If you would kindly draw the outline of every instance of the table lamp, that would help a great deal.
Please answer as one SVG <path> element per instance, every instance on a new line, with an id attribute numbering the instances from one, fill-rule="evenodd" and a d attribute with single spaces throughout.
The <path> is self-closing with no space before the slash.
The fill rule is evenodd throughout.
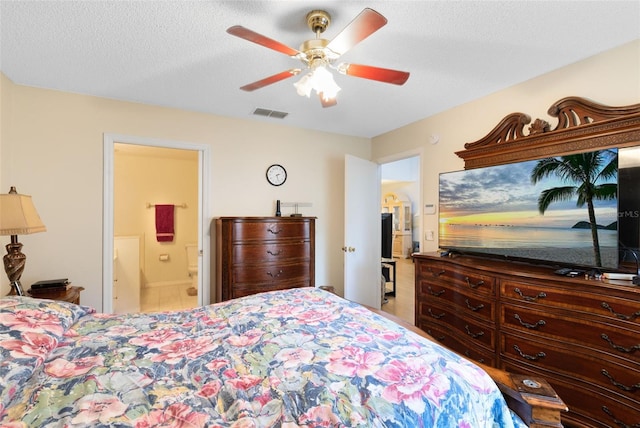
<path id="1" fill-rule="evenodd" d="M 4 257 L 4 267 L 12 288 L 11 294 L 24 295 L 20 282 L 20 278 L 24 269 L 26 260 L 26 256 L 21 252 L 22 244 L 18 242 L 18 234 L 28 234 L 46 231 L 46 228 L 42 222 L 32 202 L 31 196 L 27 195 L 18 194 L 15 187 L 11 186 L 10 190 L 8 194 L 0 194 L 0 235 L 5 236 L 11 236 L 11 243 L 6 245 L 7 253 Z"/>

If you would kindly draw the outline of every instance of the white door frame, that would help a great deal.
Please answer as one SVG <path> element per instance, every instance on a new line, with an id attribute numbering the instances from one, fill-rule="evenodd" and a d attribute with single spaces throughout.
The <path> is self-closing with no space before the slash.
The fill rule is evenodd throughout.
<path id="1" fill-rule="evenodd" d="M 114 234 L 114 144 L 119 143 L 198 151 L 199 170 L 198 175 L 198 204 L 199 208 L 198 219 L 198 238 L 200 259 L 198 277 L 198 304 L 202 306 L 210 302 L 210 287 L 206 286 L 210 283 L 210 263 L 204 261 L 210 260 L 210 236 L 207 232 L 209 228 L 207 222 L 210 217 L 209 208 L 210 146 L 202 144 L 125 135 L 105 133 L 103 137 L 104 146 L 103 185 L 103 296 L 102 311 L 108 313 L 113 312 L 113 266 L 114 248 L 113 244 Z"/>
<path id="2" fill-rule="evenodd" d="M 424 234 L 423 230 L 424 226 L 423 199 L 423 179 L 424 175 L 423 164 L 423 149 L 421 148 L 414 149 L 375 159 L 374 161 L 380 165 L 418 156 L 419 160 L 419 191 L 418 212 L 416 213 L 412 213 L 412 215 L 419 214 L 419 220 L 418 225 L 419 231 L 418 238 L 419 246 L 419 251 L 422 251 L 423 245 Z"/>

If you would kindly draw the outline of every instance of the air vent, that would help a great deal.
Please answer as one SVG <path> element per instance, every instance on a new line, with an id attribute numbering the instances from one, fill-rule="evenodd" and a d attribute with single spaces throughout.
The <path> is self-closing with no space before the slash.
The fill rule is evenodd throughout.
<path id="1" fill-rule="evenodd" d="M 283 119 L 288 115 L 288 113 L 267 109 L 260 108 L 256 108 L 253 113 L 255 115 Z"/>

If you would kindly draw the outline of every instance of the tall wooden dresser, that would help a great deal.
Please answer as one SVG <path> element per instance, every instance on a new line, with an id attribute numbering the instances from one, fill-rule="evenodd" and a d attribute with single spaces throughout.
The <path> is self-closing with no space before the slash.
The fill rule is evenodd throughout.
<path id="1" fill-rule="evenodd" d="M 218 302 L 266 291 L 311 286 L 315 286 L 315 218 L 309 217 L 221 217 L 216 220 L 216 275 L 215 300 Z"/>
<path id="2" fill-rule="evenodd" d="M 415 255 L 416 325 L 450 348 L 471 358 L 513 373 L 536 375 L 545 378 L 569 407 L 569 413 L 563 415 L 563 423 L 570 426 L 605 427 L 640 427 L 640 288 L 623 281 L 606 282 L 576 277 L 572 278 L 555 275 L 552 268 L 466 256 L 445 257 L 425 253 Z"/>

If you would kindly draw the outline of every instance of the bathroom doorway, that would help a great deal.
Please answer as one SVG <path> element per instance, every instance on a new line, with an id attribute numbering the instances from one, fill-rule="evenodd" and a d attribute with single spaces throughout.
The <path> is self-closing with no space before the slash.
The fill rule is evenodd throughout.
<path id="1" fill-rule="evenodd" d="M 103 309 L 107 312 L 145 312 L 184 309 L 209 303 L 209 288 L 202 285 L 209 283 L 209 268 L 201 261 L 207 257 L 209 245 L 204 222 L 209 216 L 205 213 L 206 201 L 205 181 L 203 177 L 208 175 L 205 167 L 208 163 L 208 146 L 116 136 L 105 136 L 105 179 L 104 284 Z M 161 230 L 169 225 L 171 230 Z M 170 238 L 163 232 L 169 232 Z"/>

